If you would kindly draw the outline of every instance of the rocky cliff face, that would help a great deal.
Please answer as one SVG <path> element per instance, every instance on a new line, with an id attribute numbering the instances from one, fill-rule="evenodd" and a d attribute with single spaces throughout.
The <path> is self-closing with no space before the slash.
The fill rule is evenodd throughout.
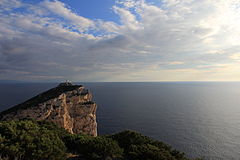
<path id="1" fill-rule="evenodd" d="M 54 123 L 66 129 L 70 132 L 80 134 L 78 133 L 86 134 L 94 136 L 97 136 L 96 110 L 97 107 L 95 103 L 91 101 L 92 97 L 91 93 L 82 86 L 80 85 L 74 85 L 67 83 L 63 83 L 57 87 L 43 93 L 25 102 L 7 110 L 0 113 L 0 120 L 12 120 L 28 118 L 32 118 L 38 120 L 46 120 Z"/>

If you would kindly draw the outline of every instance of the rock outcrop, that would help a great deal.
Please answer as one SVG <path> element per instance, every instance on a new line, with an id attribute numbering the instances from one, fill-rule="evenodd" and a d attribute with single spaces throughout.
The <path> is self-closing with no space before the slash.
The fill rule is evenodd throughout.
<path id="1" fill-rule="evenodd" d="M 71 133 L 77 133 L 86 134 L 94 136 L 97 136 L 96 110 L 97 107 L 95 103 L 91 101 L 92 97 L 91 93 L 82 86 L 80 85 L 73 85 L 67 81 L 66 83 L 62 83 L 56 87 L 34 97 L 25 102 L 0 113 L 0 120 L 14 120 L 21 119 L 30 118 L 38 120 L 46 120 L 54 123 L 57 125 L 66 129 Z"/>

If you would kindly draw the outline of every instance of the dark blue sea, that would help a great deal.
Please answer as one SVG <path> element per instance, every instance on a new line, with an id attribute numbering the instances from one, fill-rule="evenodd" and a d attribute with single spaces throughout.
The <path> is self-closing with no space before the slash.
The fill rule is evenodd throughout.
<path id="1" fill-rule="evenodd" d="M 98 104 L 97 117 L 99 134 L 110 134 L 127 129 L 138 131 L 153 138 L 166 142 L 175 148 L 186 153 L 190 157 L 202 157 L 207 160 L 240 160 L 240 82 L 159 82 L 157 83 L 81 83 L 93 93 L 94 101 Z M 0 84 L 0 111 L 1 111 L 26 100 L 37 94 L 57 85 L 53 83 L 43 83 L 15 84 Z"/>

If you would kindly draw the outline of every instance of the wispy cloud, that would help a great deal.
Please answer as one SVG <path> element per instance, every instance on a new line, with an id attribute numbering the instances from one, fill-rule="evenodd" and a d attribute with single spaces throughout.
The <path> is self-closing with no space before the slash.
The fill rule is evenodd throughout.
<path id="1" fill-rule="evenodd" d="M 239 8 L 240 0 L 204 0 L 200 1 L 194 0 L 189 1 L 169 0 L 163 0 L 160 6 L 154 5 L 143 0 L 132 0 L 116 1 L 116 5 L 111 8 L 119 17 L 119 24 L 101 19 L 95 20 L 84 17 L 74 12 L 71 7 L 59 1 L 54 1 L 46 0 L 34 4 L 16 0 L 2 0 L 0 3 L 0 79 L 14 79 L 44 81 L 48 79 L 56 80 L 69 79 L 77 81 L 150 81 L 173 80 L 222 80 L 228 76 L 228 80 L 240 80 L 239 59 L 240 47 L 240 40 L 239 36 L 240 30 L 240 12 Z"/>

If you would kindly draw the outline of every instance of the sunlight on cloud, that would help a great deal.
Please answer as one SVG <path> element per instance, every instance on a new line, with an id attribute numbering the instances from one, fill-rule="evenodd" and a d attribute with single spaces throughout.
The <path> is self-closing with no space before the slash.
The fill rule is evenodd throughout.
<path id="1" fill-rule="evenodd" d="M 240 53 L 238 53 L 231 55 L 230 58 L 232 59 L 240 62 Z"/>
<path id="2" fill-rule="evenodd" d="M 169 63 L 171 65 L 180 65 L 185 63 L 183 62 L 178 61 L 174 61 Z"/>

